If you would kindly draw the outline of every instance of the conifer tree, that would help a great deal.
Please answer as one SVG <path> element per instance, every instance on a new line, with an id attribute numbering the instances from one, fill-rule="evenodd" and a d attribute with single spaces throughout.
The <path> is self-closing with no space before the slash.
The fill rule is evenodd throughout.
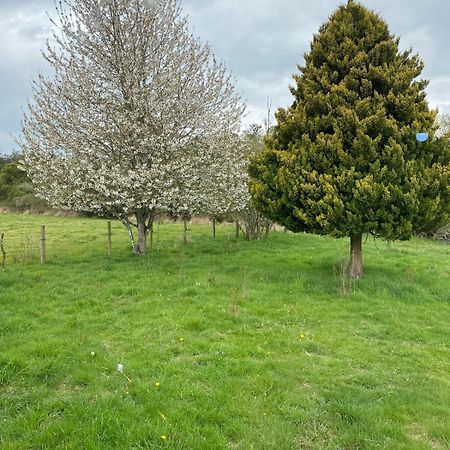
<path id="1" fill-rule="evenodd" d="M 391 240 L 410 238 L 414 232 L 434 228 L 448 219 L 450 203 L 450 154 L 447 140 L 436 136 L 435 112 L 429 109 L 424 90 L 428 82 L 418 78 L 424 68 L 420 58 L 409 51 L 399 51 L 399 38 L 392 35 L 381 17 L 352 0 L 334 13 L 314 37 L 303 67 L 299 66 L 300 74 L 294 76 L 296 85 L 290 89 L 295 99 L 291 107 L 279 110 L 276 115 L 277 124 L 267 138 L 265 151 L 253 160 L 250 169 L 252 195 L 259 208 L 270 218 L 297 232 L 304 231 L 337 237 L 351 237 L 351 276 L 362 277 L 362 237 L 367 234 Z M 418 132 L 429 132 L 429 141 L 420 143 L 415 139 Z"/>

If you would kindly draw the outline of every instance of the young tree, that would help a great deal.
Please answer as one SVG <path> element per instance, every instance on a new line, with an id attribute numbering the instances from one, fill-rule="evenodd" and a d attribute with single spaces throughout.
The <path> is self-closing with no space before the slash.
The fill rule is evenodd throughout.
<path id="1" fill-rule="evenodd" d="M 171 217 L 182 219 L 185 224 L 184 239 L 186 243 L 186 223 L 193 215 L 205 215 L 217 220 L 222 219 L 243 207 L 248 196 L 247 177 L 247 161 L 245 152 L 240 143 L 239 134 L 231 134 L 224 135 L 216 135 L 208 149 L 200 151 L 192 150 L 189 155 L 189 159 L 184 162 L 185 170 L 179 174 L 177 188 L 173 190 L 168 211 Z"/>
<path id="2" fill-rule="evenodd" d="M 234 139 L 218 140 L 217 144 L 222 156 L 213 163 L 209 164 L 201 181 L 202 185 L 198 191 L 202 192 L 198 198 L 199 204 L 197 213 L 209 215 L 213 222 L 213 235 L 215 238 L 215 223 L 228 219 L 238 220 L 240 229 L 247 240 L 259 239 L 263 233 L 267 233 L 271 224 L 254 206 L 248 188 L 248 168 L 250 157 L 261 152 L 263 147 L 263 128 L 257 125 L 253 125 L 242 134 L 234 136 Z"/>
<path id="3" fill-rule="evenodd" d="M 362 277 L 362 236 L 367 233 L 390 240 L 410 238 L 413 232 L 424 230 L 446 222 L 450 205 L 450 154 L 447 142 L 436 137 L 435 112 L 429 110 L 424 89 L 428 82 L 418 79 L 424 67 L 418 56 L 399 51 L 399 39 L 390 34 L 387 24 L 377 15 L 356 2 L 350 1 L 335 12 L 314 37 L 300 74 L 295 76 L 296 86 L 291 89 L 294 99 L 292 106 L 277 112 L 277 124 L 267 140 L 265 151 L 253 161 L 251 168 L 251 191 L 258 206 L 267 216 L 295 232 L 304 231 L 341 237 L 351 237 L 351 274 L 355 277 Z M 430 139 L 422 144 L 415 139 L 418 132 L 428 132 Z"/>
<path id="4" fill-rule="evenodd" d="M 220 146 L 222 150 L 222 158 L 215 164 L 211 164 L 207 169 L 208 176 L 205 178 L 202 190 L 203 194 L 203 204 L 201 207 L 201 211 L 213 220 L 214 235 L 215 233 L 215 223 L 226 219 L 230 219 L 238 215 L 246 205 L 249 199 L 247 165 L 248 167 L 248 158 L 240 136 L 235 135 L 233 140 L 227 142 L 223 142 Z"/>
<path id="5" fill-rule="evenodd" d="M 178 0 L 64 0 L 57 9 L 55 48 L 48 44 L 44 55 L 54 70 L 53 78 L 40 77 L 34 84 L 34 99 L 24 120 L 21 144 L 24 154 L 23 163 L 40 196 L 57 207 L 91 212 L 120 219 L 128 229 L 134 253 L 145 253 L 147 236 L 151 229 L 155 214 L 170 207 L 188 180 L 202 175 L 194 169 L 201 158 L 214 158 L 212 150 L 217 135 L 226 136 L 238 132 L 243 108 L 225 66 L 214 59 L 209 46 L 203 45 L 189 33 L 187 21 L 182 15 Z M 134 241 L 133 225 L 138 229 L 138 243 Z"/>
<path id="6" fill-rule="evenodd" d="M 249 192 L 244 198 L 244 203 L 239 212 L 240 221 L 239 222 L 239 227 L 246 239 L 251 240 L 260 239 L 263 234 L 268 234 L 273 223 L 262 214 L 255 206 Z M 246 166 L 245 170 L 247 175 L 246 180 L 247 191 L 248 189 L 248 165 L 251 159 L 261 154 L 264 149 L 264 135 L 269 132 L 269 121 L 268 119 L 265 132 L 262 126 L 255 124 L 251 125 L 244 133 L 242 137 L 242 144 L 246 157 Z M 270 110 L 268 110 L 268 117 L 270 114 Z"/>

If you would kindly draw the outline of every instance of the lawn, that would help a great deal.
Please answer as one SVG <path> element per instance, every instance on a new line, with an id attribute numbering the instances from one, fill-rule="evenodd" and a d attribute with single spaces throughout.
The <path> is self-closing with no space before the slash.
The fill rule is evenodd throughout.
<path id="1" fill-rule="evenodd" d="M 308 235 L 275 232 L 257 243 L 234 238 L 234 227 L 219 226 L 217 240 L 212 239 L 209 225 L 190 225 L 188 245 L 182 243 L 182 225 L 165 224 L 155 227 L 154 252 L 145 258 L 132 256 L 126 232 L 119 223 L 113 223 L 113 257 L 107 257 L 106 220 L 1 214 L 0 231 L 5 233 L 6 271 L 0 274 L 0 448 L 5 449 L 307 449 L 447 449 L 450 445 L 450 246 L 420 239 L 399 243 L 387 243 L 370 239 L 364 244 L 365 278 L 351 285 L 341 274 L 348 252 L 348 241 Z M 39 265 L 39 225 L 45 223 L 47 231 L 47 265 Z"/>

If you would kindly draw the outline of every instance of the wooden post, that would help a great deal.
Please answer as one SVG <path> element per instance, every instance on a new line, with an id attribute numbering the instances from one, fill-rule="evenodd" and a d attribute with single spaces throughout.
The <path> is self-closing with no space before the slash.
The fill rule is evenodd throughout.
<path id="1" fill-rule="evenodd" d="M 160 224 L 161 224 L 160 220 L 158 220 L 156 236 L 157 245 L 157 253 L 161 252 L 160 251 Z"/>
<path id="2" fill-rule="evenodd" d="M 111 225 L 111 221 L 109 220 L 107 224 L 108 236 L 108 256 L 111 257 L 112 255 L 112 234 Z"/>
<path id="3" fill-rule="evenodd" d="M 216 239 L 216 220 L 214 217 L 212 221 L 213 231 L 213 239 Z"/>
<path id="4" fill-rule="evenodd" d="M 150 253 L 154 252 L 153 251 L 154 232 L 154 228 L 153 226 L 154 222 L 153 221 L 149 224 L 150 230 L 149 229 L 150 241 Z"/>
<path id="5" fill-rule="evenodd" d="M 41 264 L 45 264 L 46 258 L 46 252 L 45 243 L 46 239 L 45 230 L 45 225 L 41 225 L 40 236 L 40 260 Z"/>
<path id="6" fill-rule="evenodd" d="M 188 232 L 187 224 L 187 220 L 185 219 L 183 219 L 183 240 L 184 244 L 187 244 L 188 241 L 187 236 L 187 230 Z"/>
<path id="7" fill-rule="evenodd" d="M 4 235 L 2 232 L 0 239 L 0 250 L 2 254 L 2 261 L 1 266 L 3 271 L 5 270 L 6 266 L 6 253 L 4 249 L 3 243 L 4 239 Z"/>

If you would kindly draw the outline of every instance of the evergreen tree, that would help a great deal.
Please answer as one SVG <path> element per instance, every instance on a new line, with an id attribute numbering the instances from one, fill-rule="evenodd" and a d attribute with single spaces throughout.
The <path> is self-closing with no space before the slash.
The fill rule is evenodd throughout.
<path id="1" fill-rule="evenodd" d="M 424 90 L 428 81 L 418 79 L 424 67 L 420 58 L 409 51 L 399 52 L 399 39 L 391 34 L 386 24 L 377 14 L 350 0 L 347 5 L 340 6 L 314 37 L 300 74 L 295 76 L 296 85 L 291 91 L 295 99 L 291 107 L 277 111 L 277 125 L 267 138 L 265 151 L 253 160 L 250 169 L 252 195 L 259 208 L 269 217 L 296 232 L 303 231 L 351 238 L 351 272 L 354 277 L 362 276 L 361 236 L 368 234 L 390 240 L 410 238 L 413 233 L 435 227 L 448 219 L 450 190 L 450 155 L 448 140 L 436 136 L 436 112 L 429 109 Z M 422 143 L 416 141 L 417 132 L 429 132 L 429 141 Z"/>

